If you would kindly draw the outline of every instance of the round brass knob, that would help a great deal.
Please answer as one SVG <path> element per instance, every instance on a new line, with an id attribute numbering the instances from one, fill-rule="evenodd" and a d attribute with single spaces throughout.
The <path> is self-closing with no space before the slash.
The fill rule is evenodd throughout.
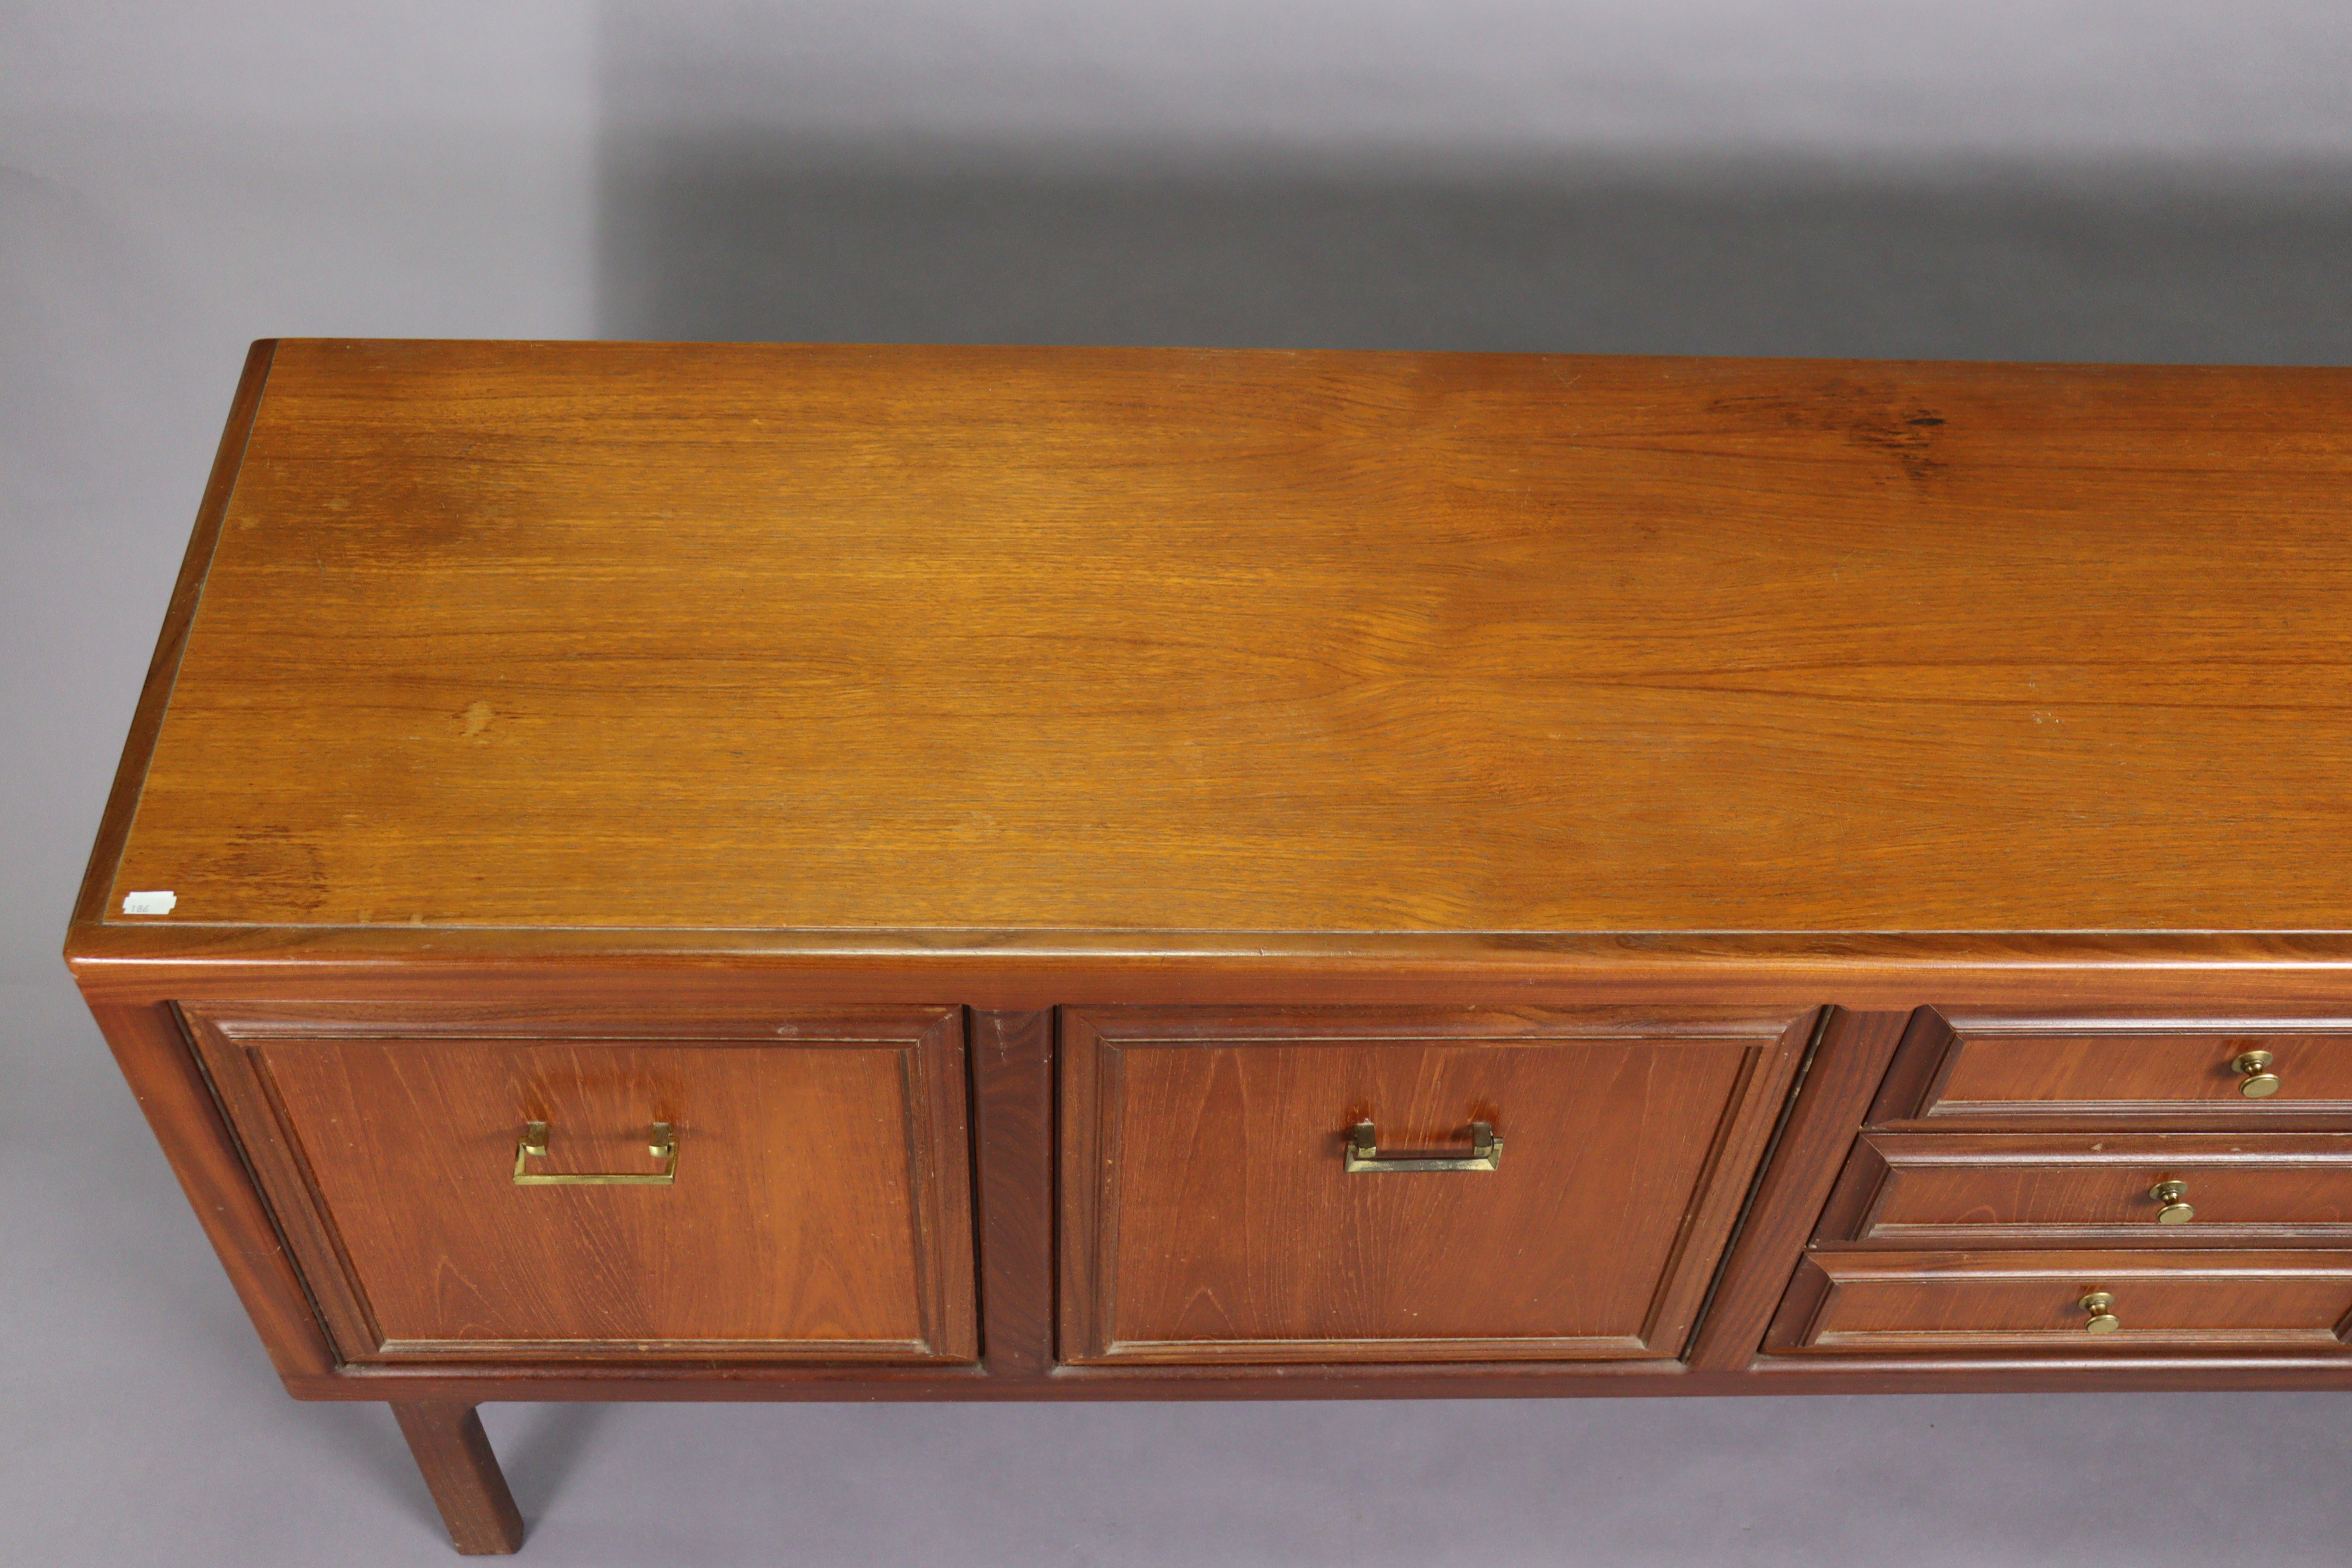
<path id="1" fill-rule="evenodd" d="M 2086 1331 L 2096 1334 L 2115 1331 L 2121 1327 L 2120 1319 L 2111 1311 L 2115 1300 L 2111 1294 L 2104 1291 L 2093 1291 L 2082 1297 L 2078 1304 L 2089 1316 L 2084 1325 Z"/>
<path id="2" fill-rule="evenodd" d="M 2195 1218 L 2195 1209 L 2185 1201 L 2187 1193 L 2186 1184 L 2175 1179 L 2157 1183 L 2149 1191 L 2149 1196 L 2162 1205 L 2158 1215 L 2159 1223 L 2170 1225 L 2188 1223 Z"/>
<path id="3" fill-rule="evenodd" d="M 2272 1052 L 2263 1050 L 2243 1052 L 2233 1060 L 2232 1067 L 2241 1076 L 2240 1092 L 2247 1098 L 2266 1098 L 2275 1094 L 2281 1087 L 2282 1079 L 2278 1074 L 2271 1070 L 2274 1059 Z"/>

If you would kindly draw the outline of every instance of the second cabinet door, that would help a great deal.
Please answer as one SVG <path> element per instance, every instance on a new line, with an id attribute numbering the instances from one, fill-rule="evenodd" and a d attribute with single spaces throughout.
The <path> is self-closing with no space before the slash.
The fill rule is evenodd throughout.
<path id="1" fill-rule="evenodd" d="M 1614 1009 L 1083 1009 L 1064 1015 L 1064 1359 L 1075 1362 L 1286 1362 L 1675 1358 L 1687 1339 L 1817 1016 L 1714 1009 L 1663 1016 Z"/>

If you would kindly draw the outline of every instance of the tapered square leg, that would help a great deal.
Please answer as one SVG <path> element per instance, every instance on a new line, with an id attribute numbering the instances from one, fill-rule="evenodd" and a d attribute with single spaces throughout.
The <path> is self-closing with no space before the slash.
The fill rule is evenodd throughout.
<path id="1" fill-rule="evenodd" d="M 523 1523 L 474 1406 L 467 1404 L 394 1402 L 394 1412 L 459 1554 L 509 1554 L 518 1551 L 523 1539 Z"/>

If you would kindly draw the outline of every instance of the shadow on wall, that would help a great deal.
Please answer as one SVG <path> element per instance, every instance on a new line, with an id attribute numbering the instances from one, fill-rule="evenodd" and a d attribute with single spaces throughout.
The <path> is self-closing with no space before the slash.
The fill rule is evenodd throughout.
<path id="1" fill-rule="evenodd" d="M 607 144 L 601 176 L 599 332 L 609 337 L 805 341 L 913 341 L 2311 363 L 2352 363 L 2352 168 L 1850 173 L 1796 164 L 1596 163 L 1491 167 L 1113 165 L 1040 155 L 884 156 L 741 138 L 648 133 Z"/>

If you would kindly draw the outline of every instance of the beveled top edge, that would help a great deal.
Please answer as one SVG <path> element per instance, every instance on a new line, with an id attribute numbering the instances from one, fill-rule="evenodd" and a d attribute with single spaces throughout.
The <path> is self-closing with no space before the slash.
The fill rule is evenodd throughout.
<path id="1" fill-rule="evenodd" d="M 185 960 L 215 955 L 244 961 L 373 956 L 416 959 L 586 955 L 966 958 L 1011 963 L 1079 960 L 1116 962 L 1255 959 L 1282 963 L 1467 961 L 1621 962 L 1631 956 L 1702 955 L 1733 961 L 2080 965 L 2085 963 L 2352 965 L 2352 931 L 2329 930 L 1821 931 L 1297 931 L 919 929 L 824 929 L 430 926 L 313 926 L 110 921 L 72 927 L 65 952 L 69 963 Z"/>
<path id="2" fill-rule="evenodd" d="M 2352 377 L 2352 366 L 2321 362 L 2117 361 L 1942 356 L 1846 356 L 1828 354 L 1725 354 L 1561 351 L 1118 343 L 1045 343 L 1013 342 L 922 342 L 885 340 L 791 339 L 512 338 L 289 335 L 256 341 L 254 347 L 311 349 L 431 348 L 530 351 L 619 359 L 680 350 L 754 357 L 811 353 L 920 356 L 953 355 L 1118 356 L 1150 358 L 1182 355 L 1225 359 L 1370 361 L 1580 361 L 1628 364 L 1818 366 L 2040 370 L 2113 375 L 2159 374 L 2307 374 Z"/>

